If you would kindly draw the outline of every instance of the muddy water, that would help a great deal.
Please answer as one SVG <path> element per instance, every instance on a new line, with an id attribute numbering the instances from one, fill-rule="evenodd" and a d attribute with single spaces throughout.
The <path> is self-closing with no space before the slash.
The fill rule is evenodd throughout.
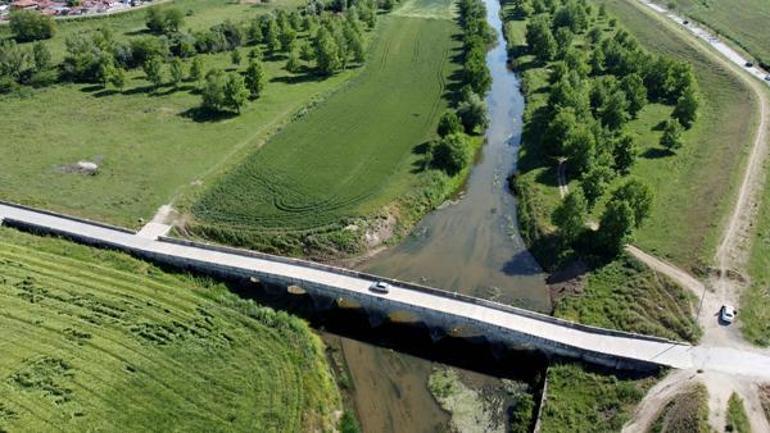
<path id="1" fill-rule="evenodd" d="M 380 254 L 361 266 L 364 270 L 383 275 L 426 283 L 438 287 L 472 294 L 543 311 L 550 308 L 543 272 L 525 248 L 518 234 L 514 200 L 507 190 L 506 179 L 515 169 L 517 149 L 520 140 L 523 97 L 519 92 L 517 77 L 507 69 L 507 55 L 501 29 L 497 0 L 486 0 L 489 22 L 498 33 L 498 43 L 487 55 L 487 63 L 493 79 L 491 90 L 487 98 L 490 121 L 485 144 L 468 180 L 464 193 L 455 201 L 428 215 L 402 244 Z M 366 433 L 434 433 L 445 430 L 449 417 L 436 403 L 427 388 L 427 379 L 434 365 L 430 361 L 349 339 L 329 336 L 330 343 L 341 348 L 349 369 L 354 388 L 353 397 L 358 415 Z M 482 383 L 499 380 L 493 377 L 463 372 L 464 382 Z"/>

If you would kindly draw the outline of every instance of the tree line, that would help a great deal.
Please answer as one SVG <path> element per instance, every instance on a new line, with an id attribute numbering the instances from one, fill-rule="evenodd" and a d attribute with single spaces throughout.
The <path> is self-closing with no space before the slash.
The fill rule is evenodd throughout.
<path id="1" fill-rule="evenodd" d="M 147 10 L 145 24 L 150 35 L 131 38 L 116 38 L 108 28 L 82 31 L 67 37 L 65 59 L 58 65 L 51 64 L 51 56 L 44 44 L 38 41 L 31 47 L 9 40 L 0 44 L 0 93 L 11 91 L 19 85 L 45 86 L 64 81 L 100 84 L 122 90 L 126 84 L 127 71 L 141 68 L 154 90 L 163 85 L 177 85 L 183 81 L 200 83 L 203 108 L 213 110 L 229 109 L 238 113 L 244 101 L 242 95 L 256 99 L 264 89 L 266 81 L 262 59 L 267 55 L 272 60 L 286 59 L 285 69 L 293 73 L 306 72 L 321 75 L 332 75 L 352 66 L 362 64 L 366 57 L 364 34 L 375 26 L 379 8 L 392 8 L 393 2 L 378 2 L 374 0 L 351 0 L 324 2 L 311 0 L 302 9 L 289 12 L 280 10 L 238 24 L 228 20 L 204 30 L 183 31 L 185 14 L 175 7 L 152 7 Z M 214 70 L 205 71 L 200 54 L 222 53 L 230 51 L 234 71 Z M 250 47 L 246 69 L 240 73 L 237 69 L 242 62 L 240 49 Z M 49 19 L 30 11 L 25 17 Z"/>
<path id="2" fill-rule="evenodd" d="M 639 146 L 625 127 L 650 101 L 674 106 L 671 117 L 664 123 L 660 144 L 672 153 L 683 146 L 682 132 L 692 126 L 697 117 L 700 99 L 697 81 L 689 64 L 663 56 L 655 56 L 643 49 L 635 38 L 617 25 L 617 20 L 608 17 L 603 4 L 597 11 L 584 0 L 513 0 L 514 16 L 527 20 L 526 31 L 527 52 L 534 57 L 534 62 L 548 68 L 547 106 L 524 121 L 537 130 L 532 134 L 545 155 L 566 164 L 571 174 L 580 180 L 580 188 L 573 190 L 551 216 L 564 248 L 573 248 L 579 244 L 605 255 L 616 255 L 629 240 L 634 228 L 639 226 L 649 214 L 653 198 L 651 189 L 641 181 L 631 180 L 612 193 L 601 216 L 598 233 L 589 235 L 585 227 L 587 216 L 615 178 L 628 174 L 639 154 Z"/>
<path id="3" fill-rule="evenodd" d="M 437 129 L 439 139 L 431 143 L 426 160 L 431 166 L 443 170 L 451 176 L 459 172 L 470 162 L 468 135 L 482 133 L 488 124 L 487 108 L 483 98 L 491 86 L 491 77 L 485 61 L 487 49 L 495 39 L 494 30 L 489 27 L 486 18 L 486 9 L 481 0 L 458 0 L 458 21 L 462 30 L 462 60 L 461 87 L 455 98 L 454 107 L 449 109 L 441 116 Z"/>

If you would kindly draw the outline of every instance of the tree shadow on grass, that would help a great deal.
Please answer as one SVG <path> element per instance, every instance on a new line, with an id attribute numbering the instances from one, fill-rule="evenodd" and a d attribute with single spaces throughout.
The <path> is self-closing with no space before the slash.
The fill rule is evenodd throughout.
<path id="1" fill-rule="evenodd" d="M 179 114 L 181 116 L 200 123 L 211 122 L 215 122 L 230 119 L 238 116 L 238 114 L 233 112 L 212 110 L 201 107 L 193 107 Z"/>
<path id="2" fill-rule="evenodd" d="M 103 88 L 103 89 L 97 92 L 93 93 L 93 96 L 99 98 L 106 97 L 118 94 L 121 94 L 122 92 L 116 89 L 111 89 Z"/>
<path id="3" fill-rule="evenodd" d="M 642 156 L 647 159 L 658 159 L 667 157 L 675 155 L 670 150 L 659 148 L 651 148 L 642 153 Z"/>
<path id="4" fill-rule="evenodd" d="M 666 128 L 667 122 L 667 120 L 661 120 L 660 122 L 655 125 L 650 129 L 653 131 L 662 131 Z"/>
<path id="5" fill-rule="evenodd" d="M 311 73 L 305 73 L 300 75 L 280 76 L 271 78 L 269 82 L 280 82 L 288 84 L 294 84 L 312 82 L 319 82 L 325 80 L 327 76 Z"/>
<path id="6" fill-rule="evenodd" d="M 412 165 L 411 174 L 417 174 L 423 172 L 430 168 L 431 164 L 431 156 L 430 152 L 431 148 L 431 141 L 426 141 L 417 145 L 412 149 L 412 153 L 421 157 L 414 161 Z"/>

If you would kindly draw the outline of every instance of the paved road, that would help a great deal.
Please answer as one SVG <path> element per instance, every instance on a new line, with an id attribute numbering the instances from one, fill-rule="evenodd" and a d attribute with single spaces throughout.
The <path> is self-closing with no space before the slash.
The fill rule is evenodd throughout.
<path id="1" fill-rule="evenodd" d="M 770 357 L 730 348 L 700 347 L 662 341 L 626 334 L 610 335 L 597 329 L 574 327 L 568 322 L 556 320 L 552 317 L 493 305 L 481 305 L 453 298 L 451 294 L 429 293 L 395 285 L 387 296 L 391 301 L 423 308 L 453 316 L 470 318 L 477 321 L 505 328 L 581 351 L 604 354 L 623 359 L 643 361 L 680 369 L 698 369 L 770 379 Z M 170 256 L 231 267 L 250 272 L 288 277 L 370 296 L 380 296 L 368 290 L 374 280 L 305 266 L 302 262 L 290 263 L 160 241 L 128 232 L 95 224 L 4 204 L 0 204 L 0 219 L 20 221 L 30 225 L 54 230 L 61 233 L 98 241 L 122 249 Z"/>
<path id="2" fill-rule="evenodd" d="M 747 68 L 745 65 L 749 60 L 743 56 L 704 27 L 690 21 L 686 25 L 684 22 L 686 19 L 649 0 L 638 0 L 643 4 L 659 13 L 666 15 L 668 18 L 676 22 L 684 27 L 699 38 L 707 42 L 722 55 L 730 61 L 741 67 L 753 76 L 763 81 L 770 87 L 770 81 L 763 80 L 769 73 L 756 66 Z"/>

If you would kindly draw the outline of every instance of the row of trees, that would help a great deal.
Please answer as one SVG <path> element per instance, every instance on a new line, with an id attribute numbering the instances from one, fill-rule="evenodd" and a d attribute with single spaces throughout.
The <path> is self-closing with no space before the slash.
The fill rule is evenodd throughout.
<path id="1" fill-rule="evenodd" d="M 463 63 L 462 86 L 457 99 L 455 108 L 449 110 L 440 117 L 437 131 L 440 138 L 432 144 L 427 161 L 433 166 L 453 175 L 460 172 L 470 161 L 468 134 L 480 133 L 487 125 L 487 108 L 482 98 L 490 88 L 491 78 L 485 59 L 487 48 L 495 39 L 494 31 L 488 26 L 486 19 L 486 10 L 481 0 L 459 0 L 458 5 L 460 26 L 463 30 Z"/>
<path id="2" fill-rule="evenodd" d="M 650 101 L 675 105 L 672 118 L 666 122 L 661 142 L 671 152 L 682 146 L 681 130 L 691 127 L 696 118 L 699 101 L 697 84 L 690 66 L 686 63 L 648 54 L 628 32 L 615 29 L 616 21 L 606 22 L 606 11 L 600 7 L 597 18 L 591 6 L 584 0 L 516 0 L 515 9 L 518 16 L 527 17 L 526 36 L 529 52 L 540 64 L 549 66 L 548 104 L 536 114 L 537 118 L 526 120 L 534 127 L 544 153 L 560 161 L 566 160 L 573 176 L 580 179 L 580 189 L 571 193 L 553 215 L 553 221 L 567 247 L 582 239 L 587 216 L 615 178 L 628 173 L 638 155 L 638 145 L 625 127 Z M 601 252 L 616 254 L 633 229 L 640 224 L 648 214 L 653 195 L 644 184 L 633 180 L 614 193 L 605 208 L 594 244 Z M 579 48 L 574 42 L 578 37 L 583 41 Z"/>

